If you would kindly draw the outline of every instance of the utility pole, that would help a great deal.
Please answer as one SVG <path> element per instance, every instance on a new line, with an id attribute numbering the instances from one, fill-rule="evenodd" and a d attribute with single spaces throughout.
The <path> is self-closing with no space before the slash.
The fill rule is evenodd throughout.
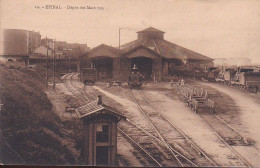
<path id="1" fill-rule="evenodd" d="M 53 41 L 53 89 L 55 89 L 55 76 L 56 64 L 55 66 L 56 62 L 55 49 L 55 38 Z"/>
<path id="2" fill-rule="evenodd" d="M 47 51 L 46 56 L 46 88 L 48 88 L 48 46 L 47 35 L 46 37 L 46 47 Z"/>
<path id="3" fill-rule="evenodd" d="M 69 53 L 69 72 L 71 72 L 71 61 L 72 49 L 71 49 Z"/>
<path id="4" fill-rule="evenodd" d="M 119 71 L 118 76 L 119 74 L 118 78 L 119 82 L 121 78 L 121 59 L 120 46 L 120 27 L 119 30 Z"/>

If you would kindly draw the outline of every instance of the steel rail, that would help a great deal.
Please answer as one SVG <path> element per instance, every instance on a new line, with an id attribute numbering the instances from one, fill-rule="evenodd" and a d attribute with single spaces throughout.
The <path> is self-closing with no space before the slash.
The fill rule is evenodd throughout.
<path id="1" fill-rule="evenodd" d="M 225 121 L 218 116 L 214 114 L 213 114 L 215 117 L 227 126 L 236 133 L 244 139 L 248 139 L 246 137 L 241 134 L 236 130 L 232 127 Z M 258 150 L 258 148 L 255 143 L 250 143 L 257 148 Z"/>
<path id="2" fill-rule="evenodd" d="M 252 165 L 245 159 L 232 147 L 216 132 L 199 114 L 198 115 L 205 123 L 220 139 L 224 142 L 226 146 L 227 146 L 241 159 L 244 163 L 245 164 L 249 167 L 252 167 Z"/>
<path id="3" fill-rule="evenodd" d="M 168 149 L 171 150 L 172 150 L 182 157 L 183 158 L 188 161 L 190 161 L 191 164 L 194 164 L 195 167 L 196 165 L 183 155 L 177 151 L 175 150 L 170 146 L 169 145 L 169 144 L 156 137 L 141 127 L 137 125 L 137 124 L 132 121 L 128 119 L 126 120 L 129 122 L 140 130 L 144 133 L 150 137 L 155 139 L 156 140 Z"/>
<path id="4" fill-rule="evenodd" d="M 215 134 L 216 135 L 218 136 L 221 141 L 223 141 L 225 145 L 233 151 L 244 164 L 249 167 L 252 167 L 252 165 L 244 158 L 231 146 L 212 128 L 214 127 L 211 127 L 198 113 L 198 115 L 204 122 Z M 236 88 L 235 90 L 237 90 Z"/>
<path id="5" fill-rule="evenodd" d="M 218 83 L 215 84 L 220 84 L 220 85 L 225 87 L 228 88 L 235 89 L 233 90 L 239 91 L 243 93 L 248 94 L 253 97 L 259 100 L 260 100 L 260 98 L 255 95 L 256 94 L 258 93 L 250 93 L 250 92 L 239 89 L 236 88 L 231 86 L 231 87 L 228 86 L 224 84 Z M 236 133 L 243 138 L 248 139 L 232 127 L 222 119 L 218 116 L 214 114 L 213 115 L 223 123 L 226 125 L 232 130 Z M 256 145 L 255 143 L 250 143 L 257 148 L 258 149 L 259 149 Z"/>
<path id="6" fill-rule="evenodd" d="M 137 142 L 134 140 L 128 135 L 126 135 L 128 134 L 124 132 L 118 127 L 117 127 L 123 134 L 133 142 L 149 156 L 153 161 L 161 167 L 163 166 L 148 152 Z M 67 74 L 65 77 L 64 83 L 67 89 L 72 93 L 79 99 L 87 103 L 90 103 L 88 102 L 84 99 L 84 98 L 73 91 L 69 86 L 69 85 L 66 80 L 67 80 L 67 79 L 70 74 Z M 80 90 L 82 88 L 76 87 Z M 72 76 L 70 78 L 72 81 Z M 95 94 L 96 94 L 95 90 L 94 93 Z M 73 85 L 74 87 L 76 86 L 74 85 Z M 85 95 L 86 97 L 88 96 L 86 95 Z M 143 132 L 145 133 L 144 130 Z M 84 91 L 85 93 L 85 90 Z"/>
<path id="7" fill-rule="evenodd" d="M 73 76 L 77 74 L 75 74 L 71 73 L 71 75 L 70 80 L 69 80 L 71 85 L 77 88 L 77 90 L 84 94 L 85 98 L 81 97 L 78 93 L 75 93 L 75 91 L 74 91 L 69 87 L 70 90 L 72 90 L 72 93 L 73 91 L 75 95 L 85 103 L 88 104 L 92 102 L 90 99 L 92 97 L 87 96 L 85 92 L 86 91 L 81 88 L 77 86 L 72 82 L 73 80 Z M 93 103 L 92 105 L 91 103 L 90 106 L 94 107 Z M 68 86 L 68 85 L 66 82 L 67 86 Z M 85 90 L 85 85 L 84 88 Z"/>
<path id="8" fill-rule="evenodd" d="M 147 98 L 142 92 L 142 94 L 143 98 L 157 111 L 159 115 L 163 118 L 181 134 L 193 147 L 198 153 L 200 156 L 201 154 L 204 156 L 212 163 L 215 165 L 213 166 L 217 166 L 219 165 L 204 152 L 200 149 L 201 148 L 197 146 L 199 145 L 194 144 L 196 143 L 192 141 L 183 131 L 178 128 L 173 124 L 171 124 L 173 123 L 169 121 L 169 119 L 162 114 L 161 113 Z"/>
<path id="9" fill-rule="evenodd" d="M 71 90 L 71 86 L 70 88 L 68 82 L 67 84 L 68 79 L 67 79 L 70 74 L 68 74 L 67 76 L 66 74 L 64 81 L 65 87 L 79 99 L 85 103 L 90 103 L 87 101 L 79 95 L 72 89 Z M 70 78 L 72 78 L 71 76 Z"/>
<path id="10" fill-rule="evenodd" d="M 132 96 L 134 101 L 139 107 L 142 113 L 150 123 L 158 135 L 161 139 L 161 140 L 167 144 L 168 148 L 175 158 L 181 167 L 185 167 L 184 166 L 181 162 L 177 156 L 173 151 L 170 146 L 165 140 L 159 132 L 158 130 L 147 115 L 146 116 L 145 112 L 141 106 L 137 101 L 133 94 L 132 90 L 130 88 L 131 94 Z"/>
<path id="11" fill-rule="evenodd" d="M 129 139 L 135 144 L 143 151 L 158 165 L 161 167 L 163 166 L 145 149 L 137 142 L 128 135 L 122 130 L 118 127 L 117 127 L 120 132 L 121 132 Z"/>
<path id="12" fill-rule="evenodd" d="M 84 94 L 85 97 L 88 102 L 91 102 L 87 95 L 86 95 L 85 91 L 75 84 L 73 83 L 75 82 L 71 82 L 74 80 L 72 80 L 70 81 L 73 86 L 77 88 L 78 88 L 79 91 Z M 71 80 L 73 76 L 77 74 L 72 74 Z M 84 88 L 85 90 L 85 86 L 84 84 Z"/>

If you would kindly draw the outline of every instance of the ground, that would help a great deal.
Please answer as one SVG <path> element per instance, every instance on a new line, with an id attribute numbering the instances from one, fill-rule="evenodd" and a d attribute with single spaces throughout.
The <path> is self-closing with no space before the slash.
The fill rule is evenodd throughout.
<path id="1" fill-rule="evenodd" d="M 255 167 L 260 167 L 260 152 L 259 148 L 260 140 L 260 136 L 259 132 L 260 124 L 259 120 L 260 98 L 259 94 L 252 94 L 239 91 L 222 85 L 197 81 L 189 80 L 190 85 L 198 88 L 202 88 L 208 91 L 210 97 L 215 103 L 215 115 L 231 126 L 241 134 L 246 137 L 246 141 L 254 145 L 236 145 L 229 148 L 221 138 L 203 121 L 202 117 L 212 117 L 212 113 L 202 115 L 194 113 L 180 97 L 177 93 L 176 85 L 172 86 L 169 82 L 153 83 L 148 83 L 143 85 L 141 91 L 146 98 L 154 105 L 159 112 L 180 130 L 200 148 L 204 152 L 220 166 L 246 166 L 246 162 Z M 54 90 L 50 85 L 49 89 L 45 90 L 45 96 L 50 101 L 48 105 L 49 111 L 59 118 L 61 121 L 55 119 L 56 123 L 59 127 L 59 131 L 44 128 L 40 130 L 41 136 L 47 135 L 66 147 L 70 154 L 77 158 L 77 164 L 81 164 L 83 157 L 82 148 L 84 140 L 82 123 L 76 114 L 74 110 L 88 102 L 80 100 L 65 86 L 69 85 L 77 95 L 83 92 L 79 90 L 85 87 L 77 78 L 75 74 L 70 80 L 67 84 L 65 76 L 61 79 Z M 132 97 L 131 92 L 127 85 L 123 83 L 122 87 L 115 85 L 108 87 L 106 83 L 101 83 L 97 82 L 94 86 L 85 86 L 88 95 L 96 99 L 97 94 L 103 95 L 103 99 L 105 104 L 112 106 L 122 113 L 130 120 L 136 123 L 137 126 L 143 128 L 149 132 L 152 128 L 147 121 Z M 137 146 L 130 142 L 122 133 L 118 132 L 118 157 L 119 165 L 124 166 L 146 166 L 152 164 L 147 160 L 147 156 L 139 150 Z M 212 164 L 207 164 L 205 159 L 198 157 L 196 153 L 192 152 L 191 147 L 187 146 L 185 150 L 192 153 L 188 154 L 183 151 L 181 151 L 190 157 L 196 156 L 198 166 L 209 166 Z M 165 129 L 166 134 L 169 130 L 168 125 L 162 120 L 157 120 L 154 116 L 154 121 L 158 124 L 160 129 Z M 215 122 L 212 122 L 213 129 L 225 132 L 225 125 L 223 128 Z M 128 122 L 120 121 L 119 128 L 128 128 L 131 130 Z M 164 136 L 169 140 L 175 135 L 170 132 Z M 174 140 L 175 145 L 182 145 L 182 140 Z M 70 160 L 62 158 L 66 163 Z M 25 89 L 30 92 L 30 88 Z M 137 93 L 137 90 L 132 93 Z"/>
<path id="2" fill-rule="evenodd" d="M 200 117 L 189 109 L 177 96 L 171 87 L 169 83 L 163 83 L 159 84 L 149 84 L 143 87 L 143 91 L 148 98 L 152 101 L 161 112 L 179 128 L 183 131 L 191 138 L 207 153 L 216 161 L 223 166 L 239 165 L 242 166 L 244 165 L 233 160 L 235 154 L 229 149 L 225 147 L 223 142 L 201 121 Z M 201 87 L 205 86 L 210 87 L 214 92 L 218 92 L 221 96 L 222 101 L 220 101 L 221 110 L 219 107 L 216 112 L 220 117 L 230 124 L 234 128 L 240 132 L 246 137 L 255 141 L 257 146 L 259 145 L 259 131 L 257 130 L 260 126 L 258 109 L 259 105 L 259 100 L 250 97 L 248 93 L 242 93 L 236 90 L 222 86 L 217 87 L 213 84 L 199 83 Z M 136 113 L 136 109 L 135 105 L 131 100 L 128 89 L 124 89 L 116 86 L 109 88 L 104 87 L 101 83 L 94 87 L 99 91 L 125 107 L 125 110 L 132 113 Z M 235 147 L 240 153 L 244 157 L 254 166 L 259 166 L 259 151 L 251 147 Z M 228 103 L 235 103 L 233 109 L 230 108 Z M 228 101 L 223 101 L 223 99 L 230 100 Z"/>

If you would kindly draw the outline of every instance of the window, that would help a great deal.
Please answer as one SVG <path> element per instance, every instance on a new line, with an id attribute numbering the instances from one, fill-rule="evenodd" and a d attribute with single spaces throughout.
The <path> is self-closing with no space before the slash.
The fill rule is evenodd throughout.
<path id="1" fill-rule="evenodd" d="M 104 125 L 100 124 L 101 125 L 97 125 L 96 130 L 96 142 L 108 142 L 109 138 L 109 127 L 108 125 Z"/>

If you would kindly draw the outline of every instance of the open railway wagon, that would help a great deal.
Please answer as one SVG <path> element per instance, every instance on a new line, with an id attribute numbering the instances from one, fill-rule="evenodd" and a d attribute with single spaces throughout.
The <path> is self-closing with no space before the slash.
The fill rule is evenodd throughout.
<path id="1" fill-rule="evenodd" d="M 142 74 L 141 74 L 139 69 L 138 69 L 136 65 L 135 64 L 132 70 L 131 70 L 129 75 L 128 78 L 128 84 L 131 89 L 134 88 L 140 88 L 142 85 Z"/>
<path id="2" fill-rule="evenodd" d="M 80 81 L 81 81 L 86 85 L 93 85 L 96 81 L 97 77 L 97 73 L 96 69 L 92 68 L 83 68 L 80 73 Z"/>
<path id="3" fill-rule="evenodd" d="M 230 84 L 236 87 L 247 90 L 247 91 L 257 93 L 259 91 L 260 85 L 260 72 L 256 72 L 254 68 L 238 68 L 238 70 L 232 79 L 231 78 Z"/>

